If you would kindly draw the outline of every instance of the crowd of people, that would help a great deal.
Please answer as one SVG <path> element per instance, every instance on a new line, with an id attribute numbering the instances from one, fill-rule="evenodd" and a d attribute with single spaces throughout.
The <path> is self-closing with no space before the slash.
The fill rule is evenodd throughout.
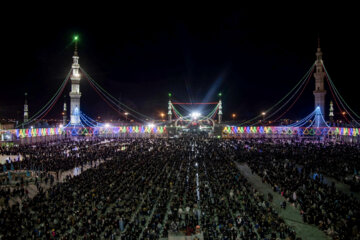
<path id="1" fill-rule="evenodd" d="M 14 156 L 5 162 L 6 169 L 11 169 L 12 167 L 16 170 L 28 169 L 29 170 L 52 171 L 56 172 L 69 170 L 77 166 L 82 166 L 88 162 L 98 159 L 105 159 L 103 158 L 109 154 L 107 153 L 109 144 L 104 144 L 103 139 L 97 138 L 78 141 L 80 140 L 66 139 L 57 140 L 49 142 L 23 145 L 18 145 L 11 147 L 0 147 L 0 155 Z M 117 141 L 125 141 L 123 138 Z M 19 161 L 19 156 L 23 159 Z"/>
<path id="2" fill-rule="evenodd" d="M 359 221 L 360 205 L 358 200 L 337 190 L 334 185 L 324 183 L 320 177 L 313 177 L 315 172 L 342 178 L 358 167 L 359 151 L 356 145 L 343 145 L 304 143 L 280 140 L 248 140 L 217 139 L 190 136 L 176 139 L 116 139 L 106 140 L 98 138 L 88 139 L 65 139 L 45 144 L 26 145 L 0 149 L 0 155 L 23 155 L 23 161 L 13 163 L 16 169 L 40 169 L 49 187 L 46 191 L 37 183 L 38 194 L 31 199 L 26 191 L 27 183 L 22 180 L 14 187 L 0 189 L 0 239 L 159 239 L 174 235 L 201 236 L 205 239 L 287 239 L 296 240 L 300 239 L 293 228 L 282 219 L 273 207 L 271 196 L 265 196 L 255 188 L 237 168 L 236 162 L 244 162 L 278 193 L 284 196 L 286 200 L 298 207 L 306 224 L 313 224 L 317 226 L 335 239 L 359 239 Z M 89 163 L 92 167 L 57 184 L 50 180 L 54 173 L 62 172 Z M 11 205 L 8 200 L 15 195 L 22 200 Z M 328 166 L 327 157 L 334 166 Z M 97 165 L 91 164 L 99 160 L 103 160 Z"/>
<path id="3" fill-rule="evenodd" d="M 263 181 L 271 185 L 274 191 L 282 195 L 288 201 L 298 206 L 305 223 L 314 224 L 331 236 L 336 239 L 360 239 L 359 229 L 360 217 L 360 201 L 351 194 L 350 195 L 340 191 L 336 188 L 334 182 L 329 183 L 325 181 L 323 176 L 331 176 L 335 178 L 342 179 L 354 169 L 359 167 L 360 159 L 359 146 L 346 144 L 297 142 L 286 140 L 249 140 L 236 143 L 238 160 L 247 163 L 255 173 L 262 177 Z"/>

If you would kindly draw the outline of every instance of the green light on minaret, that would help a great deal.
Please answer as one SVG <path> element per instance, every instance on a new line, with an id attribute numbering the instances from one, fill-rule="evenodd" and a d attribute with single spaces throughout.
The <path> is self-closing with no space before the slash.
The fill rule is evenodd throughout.
<path id="1" fill-rule="evenodd" d="M 218 95 L 220 98 L 222 95 L 221 91 Z"/>
<path id="2" fill-rule="evenodd" d="M 168 96 L 171 97 L 173 95 L 170 93 L 168 93 Z"/>
<path id="3" fill-rule="evenodd" d="M 75 35 L 73 39 L 75 40 L 73 41 L 78 41 L 79 37 L 78 35 Z"/>

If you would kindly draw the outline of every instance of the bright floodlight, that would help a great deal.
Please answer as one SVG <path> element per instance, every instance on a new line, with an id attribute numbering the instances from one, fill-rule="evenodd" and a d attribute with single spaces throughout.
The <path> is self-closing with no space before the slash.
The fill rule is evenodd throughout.
<path id="1" fill-rule="evenodd" d="M 198 112 L 192 112 L 190 115 L 192 119 L 196 119 L 200 117 L 202 115 Z"/>
<path id="2" fill-rule="evenodd" d="M 155 124 L 151 123 L 150 122 L 147 126 L 151 128 L 155 127 Z"/>
<path id="3" fill-rule="evenodd" d="M 107 122 L 105 125 L 105 128 L 109 128 L 110 126 L 109 122 L 108 124 Z"/>
<path id="4" fill-rule="evenodd" d="M 63 128 L 63 124 L 60 124 L 59 127 L 62 128 Z"/>

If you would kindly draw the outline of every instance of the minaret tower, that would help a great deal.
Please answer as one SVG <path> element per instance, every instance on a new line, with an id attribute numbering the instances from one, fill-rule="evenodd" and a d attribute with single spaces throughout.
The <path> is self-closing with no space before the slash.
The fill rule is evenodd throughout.
<path id="1" fill-rule="evenodd" d="M 24 123 L 28 122 L 28 108 L 27 97 L 27 93 L 25 93 L 25 97 L 24 110 L 24 121 L 23 121 Z"/>
<path id="2" fill-rule="evenodd" d="M 318 107 L 320 108 L 320 112 L 322 116 L 323 117 L 324 117 L 325 109 L 324 110 L 325 104 L 325 99 L 326 91 L 324 88 L 324 81 L 325 73 L 323 67 L 322 54 L 320 46 L 320 38 L 318 38 L 318 46 L 316 54 L 316 59 L 317 57 L 315 64 L 316 68 L 316 72 L 314 73 L 315 83 L 315 89 L 313 92 L 315 99 L 315 108 Z M 315 121 L 315 126 L 320 126 L 316 123 Z M 314 118 L 317 119 L 321 119 L 319 116 L 318 118 Z"/>
<path id="3" fill-rule="evenodd" d="M 170 93 L 167 95 L 169 96 L 168 107 L 168 119 L 171 124 L 172 118 L 171 103 L 171 98 L 172 94 Z"/>
<path id="4" fill-rule="evenodd" d="M 64 95 L 64 102 L 62 115 L 63 117 L 63 125 L 65 126 L 67 123 L 67 108 L 66 99 L 66 95 Z"/>
<path id="5" fill-rule="evenodd" d="M 219 104 L 218 119 L 218 124 L 221 124 L 222 120 L 222 114 L 223 116 L 222 107 L 222 101 L 221 99 L 222 93 L 220 93 L 218 94 L 219 98 L 219 103 L 217 104 Z"/>
<path id="6" fill-rule="evenodd" d="M 329 117 L 331 123 L 333 123 L 334 119 L 333 120 L 334 116 L 334 114 L 333 110 L 334 112 L 333 103 L 331 100 L 330 102 Z"/>
<path id="7" fill-rule="evenodd" d="M 79 72 L 80 66 L 78 62 L 79 60 L 77 49 L 78 36 L 75 36 L 74 39 L 75 45 L 75 49 L 73 59 L 72 70 L 72 74 L 70 78 L 71 80 L 71 91 L 69 95 L 70 97 L 70 121 L 71 125 L 78 125 L 81 123 L 80 120 L 80 99 L 81 95 L 80 88 L 80 83 L 81 77 Z"/>

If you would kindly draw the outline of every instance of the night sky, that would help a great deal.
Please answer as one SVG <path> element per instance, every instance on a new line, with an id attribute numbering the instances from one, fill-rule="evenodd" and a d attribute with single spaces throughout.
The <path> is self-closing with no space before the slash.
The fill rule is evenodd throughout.
<path id="1" fill-rule="evenodd" d="M 217 92 L 223 92 L 224 118 L 230 119 L 232 113 L 236 113 L 239 119 L 248 119 L 258 114 L 278 101 L 293 87 L 308 70 L 315 60 L 318 33 L 320 36 L 324 62 L 339 91 L 354 110 L 360 113 L 359 88 L 354 85 L 360 80 L 357 74 L 359 59 L 358 12 L 338 9 L 326 10 L 321 7 L 290 8 L 286 11 L 237 9 L 229 5 L 227 10 L 211 9 L 180 10 L 174 7 L 165 11 L 160 8 L 156 10 L 124 9 L 112 12 L 79 10 L 78 16 L 72 15 L 72 8 L 61 14 L 24 12 L 14 13 L 13 19 L 22 19 L 22 21 L 7 21 L 2 27 L 2 57 L 6 62 L 2 64 L 2 73 L 0 103 L 0 117 L 21 117 L 24 99 L 24 92 L 28 92 L 30 116 L 40 109 L 53 95 L 61 84 L 71 66 L 73 51 L 72 37 L 75 32 L 80 36 L 79 48 L 80 64 L 95 80 L 115 97 L 140 112 L 150 116 L 159 118 L 159 112 L 167 112 L 167 93 L 171 91 L 175 100 L 185 102 L 217 101 Z M 98 114 L 106 118 L 119 118 L 118 114 L 105 104 L 85 79 L 81 80 L 81 108 L 88 115 L 95 118 Z M 314 86 L 313 77 L 303 95 L 285 117 L 294 118 L 302 118 L 313 110 L 314 106 L 312 93 Z M 62 96 L 57 104 L 47 117 L 60 118 L 63 100 Z M 327 94 L 327 110 L 331 94 L 326 84 Z M 70 83 L 64 92 L 68 96 L 70 89 Z"/>

